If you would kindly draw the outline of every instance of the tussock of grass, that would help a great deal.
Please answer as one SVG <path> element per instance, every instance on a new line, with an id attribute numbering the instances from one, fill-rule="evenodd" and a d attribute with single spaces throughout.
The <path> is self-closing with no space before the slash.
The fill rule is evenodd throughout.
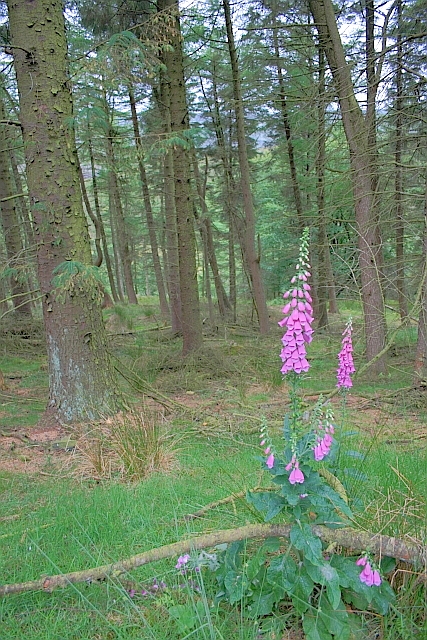
<path id="1" fill-rule="evenodd" d="M 76 469 L 76 473 L 103 479 L 121 478 L 130 481 L 141 480 L 156 472 L 168 473 L 178 468 L 177 453 L 177 446 L 180 438 L 177 434 L 173 434 L 163 415 L 144 405 L 139 411 L 134 410 L 126 413 L 121 413 L 86 427 L 76 442 L 76 452 L 80 457 Z"/>

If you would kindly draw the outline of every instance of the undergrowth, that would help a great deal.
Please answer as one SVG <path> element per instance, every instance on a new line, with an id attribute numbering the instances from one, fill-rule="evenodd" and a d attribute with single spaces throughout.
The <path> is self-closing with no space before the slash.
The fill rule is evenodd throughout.
<path id="1" fill-rule="evenodd" d="M 287 387 L 277 373 L 279 329 L 265 339 L 236 325 L 209 336 L 203 349 L 186 361 L 180 357 L 180 339 L 170 339 L 150 301 L 142 312 L 136 307 L 116 313 L 121 325 L 119 338 L 111 337 L 113 351 L 143 380 L 185 407 L 141 412 L 143 400 L 130 385 L 124 385 L 133 410 L 127 415 L 95 425 L 83 425 L 58 471 L 54 452 L 48 452 L 42 474 L 0 473 L 0 574 L 5 584 L 104 564 L 202 532 L 236 527 L 258 519 L 240 492 L 269 485 L 268 474 L 258 469 L 256 459 L 261 415 L 268 420 L 272 436 L 280 434 L 287 401 Z M 291 605 L 285 599 L 272 616 L 259 619 L 247 617 L 242 599 L 231 604 L 215 600 L 219 587 L 215 573 L 204 565 L 199 573 L 189 566 L 185 574 L 175 567 L 177 560 L 164 560 L 113 580 L 72 586 L 58 592 L 14 595 L 0 600 L 0 636 L 2 640 L 140 639 L 245 639 L 304 638 Z M 425 401 L 422 396 L 415 407 L 407 388 L 411 386 L 411 356 L 416 335 L 412 328 L 399 331 L 387 376 L 373 381 L 368 374 L 359 379 L 345 410 L 337 399 L 333 400 L 337 421 L 343 424 L 339 464 L 359 528 L 425 542 L 427 513 Z M 0 367 L 8 387 L 1 395 L 1 422 L 3 433 L 37 424 L 47 396 L 46 362 L 39 334 L 34 338 L 14 337 L 0 355 Z M 389 577 L 398 599 L 385 617 L 361 611 L 354 639 L 406 640 L 427 637 L 426 583 L 419 573 L 399 562 Z M 333 315 L 330 332 L 318 336 L 311 351 L 312 368 L 301 386 L 306 407 L 319 391 L 328 391 L 337 366 L 336 355 L 347 310 L 343 306 L 341 319 Z M 363 360 L 363 344 L 357 305 L 351 310 L 355 321 L 355 360 Z M 189 521 L 183 517 L 232 494 L 236 497 Z M 13 460 L 16 451 L 2 450 L 1 455 Z M 25 351 L 23 341 L 40 339 Z M 142 446 L 151 442 L 150 452 Z M 28 452 L 22 444 L 20 455 Z M 199 554 L 192 554 L 194 564 Z"/>

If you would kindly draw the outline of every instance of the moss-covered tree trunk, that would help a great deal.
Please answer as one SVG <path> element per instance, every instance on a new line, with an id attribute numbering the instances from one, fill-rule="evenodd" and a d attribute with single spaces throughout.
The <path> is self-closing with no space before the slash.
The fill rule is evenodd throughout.
<path id="1" fill-rule="evenodd" d="M 9 0 L 8 5 L 12 47 L 20 100 L 20 113 L 25 151 L 27 174 L 37 248 L 38 277 L 42 294 L 49 366 L 49 400 L 47 410 L 56 419 L 69 423 L 97 417 L 115 410 L 117 406 L 117 384 L 108 355 L 105 330 L 101 312 L 101 294 L 91 267 L 91 255 L 88 231 L 81 198 L 74 134 L 72 127 L 72 101 L 67 72 L 67 47 L 62 2 L 58 0 Z M 54 283 L 55 273 L 62 277 Z"/>

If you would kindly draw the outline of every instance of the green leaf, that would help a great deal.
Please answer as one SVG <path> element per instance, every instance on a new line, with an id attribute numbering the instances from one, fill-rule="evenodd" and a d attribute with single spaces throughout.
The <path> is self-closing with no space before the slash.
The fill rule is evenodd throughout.
<path id="1" fill-rule="evenodd" d="M 275 596 L 273 592 L 266 593 L 262 593 L 259 597 L 254 599 L 251 609 L 254 617 L 259 617 L 269 615 L 272 611 L 276 600 Z"/>
<path id="2" fill-rule="evenodd" d="M 323 622 L 319 617 L 314 615 L 310 612 L 309 614 L 304 615 L 303 620 L 303 627 L 306 639 L 307 640 L 332 640 L 332 635 L 328 631 Z"/>
<path id="3" fill-rule="evenodd" d="M 320 617 L 328 631 L 332 634 L 339 640 L 346 640 L 350 637 L 351 629 L 349 623 L 348 614 L 342 601 L 340 599 L 336 610 L 331 607 L 328 601 L 322 593 L 319 599 L 318 611 Z"/>
<path id="4" fill-rule="evenodd" d="M 181 633 L 187 633 L 195 628 L 204 612 L 204 607 L 203 602 L 199 601 L 192 605 L 175 605 L 168 608 L 169 615 L 175 620 Z"/>
<path id="5" fill-rule="evenodd" d="M 396 561 L 395 558 L 385 556 L 381 558 L 380 565 L 380 570 L 382 574 L 386 574 L 391 572 L 395 569 L 396 565 Z"/>
<path id="6" fill-rule="evenodd" d="M 375 611 L 376 611 L 382 615 L 385 615 L 388 611 L 390 604 L 395 601 L 395 594 L 393 590 L 387 581 L 383 580 L 380 586 L 378 587 L 373 586 L 369 587 L 372 592 L 372 600 L 371 604 Z"/>
<path id="7" fill-rule="evenodd" d="M 295 548 L 303 552 L 305 558 L 314 565 L 319 565 L 323 564 L 322 549 L 322 544 L 319 538 L 313 534 L 311 527 L 307 524 L 300 524 L 302 525 L 295 524 L 290 531 L 290 540 Z"/>
<path id="8" fill-rule="evenodd" d="M 225 576 L 224 585 L 227 591 L 229 603 L 233 604 L 242 600 L 243 597 L 246 593 L 250 584 L 246 576 L 246 575 L 233 571 L 229 571 Z"/>
<path id="9" fill-rule="evenodd" d="M 299 614 L 302 614 L 310 608 L 310 604 L 309 604 L 315 584 L 306 571 L 304 565 L 302 565 L 296 579 L 295 586 L 292 595 L 292 602 Z"/>
<path id="10" fill-rule="evenodd" d="M 313 565 L 307 561 L 305 564 L 305 568 L 308 574 L 314 582 L 326 587 L 326 591 L 328 599 L 333 609 L 337 609 L 341 600 L 341 596 L 340 579 L 337 570 L 332 567 L 328 562 L 321 565 Z"/>
<path id="11" fill-rule="evenodd" d="M 291 594 L 294 588 L 297 577 L 297 567 L 295 562 L 292 557 L 286 554 L 284 554 L 279 557 L 276 557 L 271 560 L 266 575 L 267 582 L 271 585 L 281 588 L 289 595 Z"/>
<path id="12" fill-rule="evenodd" d="M 227 570 L 229 569 L 236 570 L 240 569 L 242 565 L 241 553 L 245 546 L 245 541 L 237 541 L 230 544 L 227 549 L 224 560 L 224 564 Z"/>
<path id="13" fill-rule="evenodd" d="M 285 498 L 287 503 L 291 506 L 296 506 L 301 500 L 300 495 L 306 488 L 302 489 L 300 485 L 296 486 L 290 484 L 289 481 L 288 476 L 286 476 L 286 481 L 282 483 L 281 493 Z"/>
<path id="14" fill-rule="evenodd" d="M 269 521 L 279 513 L 286 505 L 286 504 L 282 497 L 276 493 L 272 492 L 264 492 L 254 493 L 248 492 L 246 497 L 248 502 L 254 506 L 260 513 L 264 514 L 265 521 Z"/>
<path id="15" fill-rule="evenodd" d="M 344 500 L 340 497 L 338 493 L 328 485 L 324 484 L 320 490 L 320 495 L 324 496 L 330 500 L 334 507 L 340 511 L 349 518 L 353 517 L 352 511 Z"/>

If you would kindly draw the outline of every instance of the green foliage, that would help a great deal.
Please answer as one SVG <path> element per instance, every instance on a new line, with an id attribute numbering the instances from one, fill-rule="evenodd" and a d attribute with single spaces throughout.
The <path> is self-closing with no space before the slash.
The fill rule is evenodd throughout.
<path id="1" fill-rule="evenodd" d="M 58 265 L 53 271 L 54 277 L 52 280 L 52 284 L 55 289 L 56 300 L 64 302 L 67 296 L 71 296 L 78 295 L 83 296 L 97 304 L 101 304 L 103 297 L 102 288 L 101 290 L 102 281 L 100 277 L 98 268 L 91 265 L 87 265 L 77 261 L 65 261 Z"/>

